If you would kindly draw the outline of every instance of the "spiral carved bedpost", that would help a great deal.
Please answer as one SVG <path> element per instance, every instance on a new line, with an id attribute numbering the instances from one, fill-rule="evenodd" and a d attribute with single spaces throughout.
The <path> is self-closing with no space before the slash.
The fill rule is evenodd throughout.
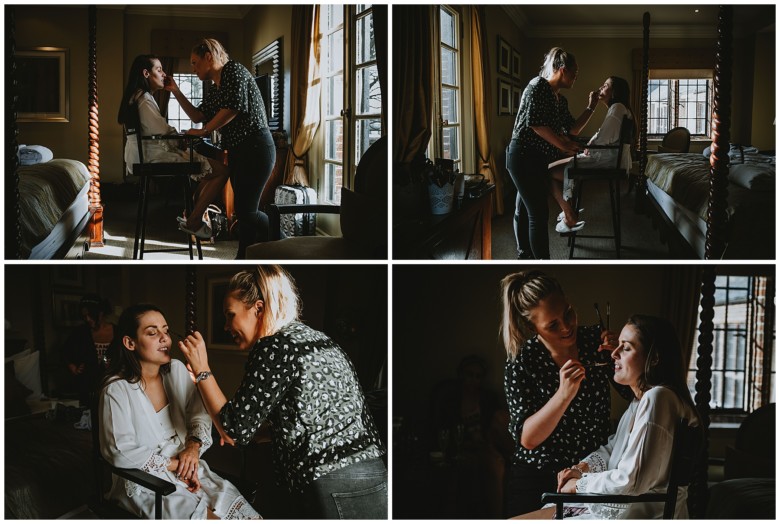
<path id="1" fill-rule="evenodd" d="M 732 63 L 732 30 L 733 10 L 732 6 L 720 6 L 719 13 L 714 86 L 714 96 L 712 126 L 712 142 L 710 160 L 710 191 L 707 218 L 707 232 L 705 246 L 705 259 L 717 259 L 722 257 L 726 247 L 725 241 L 726 237 L 728 184 L 728 154 L 730 147 L 730 115 Z"/>
<path id="2" fill-rule="evenodd" d="M 18 91 L 16 76 L 15 49 L 15 7 L 5 7 L 5 84 L 6 88 L 5 103 L 5 134 L 6 138 L 5 181 L 5 250 L 5 259 L 9 260 L 22 258 L 21 253 L 22 242 L 20 209 L 18 144 L 17 140 L 18 130 L 16 119 L 17 115 Z"/>
<path id="3" fill-rule="evenodd" d="M 99 247 L 103 245 L 103 209 L 100 190 L 99 147 L 99 128 L 97 68 L 96 46 L 97 36 L 97 8 L 93 5 L 89 5 L 88 12 L 89 52 L 88 57 L 88 170 L 91 178 L 88 197 L 90 209 L 93 213 L 89 228 L 91 246 Z"/>
<path id="4" fill-rule="evenodd" d="M 197 331 L 197 276 L 195 267 L 189 265 L 186 271 L 185 293 L 186 297 L 185 324 L 185 336 Z"/>
<path id="5" fill-rule="evenodd" d="M 643 16 L 643 40 L 641 100 L 640 117 L 640 154 L 639 163 L 640 175 L 636 180 L 637 197 L 643 196 L 646 185 L 645 173 L 647 162 L 647 141 L 648 119 L 648 89 L 649 67 L 649 45 L 650 12 L 645 12 Z"/>
<path id="6" fill-rule="evenodd" d="M 708 458 L 711 390 L 712 386 L 712 361 L 714 334 L 715 272 L 714 266 L 708 266 L 703 270 L 701 294 L 701 308 L 697 354 L 696 391 L 694 399 L 704 430 L 704 438 L 700 455 L 700 460 L 697 464 L 689 491 L 689 503 L 692 518 L 702 518 L 708 503 Z"/>

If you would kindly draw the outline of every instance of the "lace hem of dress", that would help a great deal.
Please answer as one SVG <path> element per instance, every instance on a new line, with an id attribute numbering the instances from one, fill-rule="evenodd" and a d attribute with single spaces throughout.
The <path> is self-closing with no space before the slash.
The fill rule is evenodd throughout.
<path id="1" fill-rule="evenodd" d="M 140 469 L 143 471 L 151 473 L 155 472 L 163 474 L 167 471 L 170 465 L 171 459 L 155 453 L 153 453 L 146 462 Z"/>
<path id="2" fill-rule="evenodd" d="M 588 508 L 592 515 L 597 519 L 612 520 L 620 519 L 630 505 L 626 504 L 589 504 Z"/>
<path id="3" fill-rule="evenodd" d="M 232 520 L 248 520 L 262 518 L 258 512 L 252 507 L 244 497 L 240 496 L 232 503 L 223 519 Z"/>
<path id="4" fill-rule="evenodd" d="M 583 462 L 587 463 L 589 467 L 589 472 L 595 473 L 605 471 L 607 470 L 607 465 L 603 458 L 597 453 L 592 453 L 585 458 Z"/>

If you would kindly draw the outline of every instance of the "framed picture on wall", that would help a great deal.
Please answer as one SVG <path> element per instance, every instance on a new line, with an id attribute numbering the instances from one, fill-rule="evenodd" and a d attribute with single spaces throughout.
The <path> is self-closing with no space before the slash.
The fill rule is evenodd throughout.
<path id="1" fill-rule="evenodd" d="M 80 325 L 83 321 L 80 312 L 80 306 L 81 294 L 58 293 L 56 292 L 52 294 L 52 303 L 54 324 L 59 327 L 74 327 Z"/>
<path id="2" fill-rule="evenodd" d="M 207 333 L 206 338 L 207 348 L 211 349 L 230 350 L 237 350 L 237 346 L 231 337 L 229 333 L 224 330 L 225 320 L 223 309 L 223 301 L 230 281 L 230 277 L 207 278 Z"/>
<path id="3" fill-rule="evenodd" d="M 512 93 L 511 97 L 512 101 L 511 106 L 511 113 L 515 114 L 518 112 L 520 104 L 522 93 L 522 88 L 518 85 L 512 85 Z"/>
<path id="4" fill-rule="evenodd" d="M 19 84 L 19 89 L 17 122 L 69 122 L 68 50 L 64 48 L 44 47 L 33 48 L 19 49 L 15 52 L 16 74 Z"/>
<path id="5" fill-rule="evenodd" d="M 78 288 L 82 287 L 84 283 L 83 278 L 82 268 L 72 265 L 58 265 L 53 267 L 52 278 L 52 284 L 59 287 L 69 287 Z"/>
<path id="6" fill-rule="evenodd" d="M 520 68 L 520 64 L 521 60 L 520 53 L 514 49 L 512 49 L 511 66 L 511 75 L 513 79 L 518 80 L 521 78 Z"/>
<path id="7" fill-rule="evenodd" d="M 498 35 L 498 51 L 497 55 L 498 59 L 498 72 L 502 74 L 511 75 L 511 62 L 512 50 L 510 45 L 502 38 Z"/>
<path id="8" fill-rule="evenodd" d="M 511 98 L 512 92 L 512 88 L 509 83 L 499 78 L 498 83 L 498 112 L 500 116 L 503 116 L 512 114 Z"/>

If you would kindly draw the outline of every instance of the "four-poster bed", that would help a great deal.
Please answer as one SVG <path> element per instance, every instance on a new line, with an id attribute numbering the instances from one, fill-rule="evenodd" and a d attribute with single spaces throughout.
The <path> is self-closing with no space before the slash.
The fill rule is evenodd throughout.
<path id="1" fill-rule="evenodd" d="M 30 166 L 20 166 L 18 142 L 17 105 L 20 86 L 16 80 L 15 43 L 15 19 L 13 7 L 6 7 L 6 150 L 6 165 L 5 259 L 80 259 L 90 245 L 101 246 L 103 237 L 102 220 L 103 212 L 100 193 L 99 156 L 99 136 L 96 51 L 96 6 L 88 6 L 89 25 L 88 108 L 89 113 L 88 146 L 88 167 L 76 160 L 60 159 Z"/>
<path id="2" fill-rule="evenodd" d="M 639 194 L 644 194 L 655 222 L 662 228 L 662 236 L 669 244 L 670 250 L 681 258 L 716 259 L 775 259 L 775 218 L 775 155 L 745 154 L 730 154 L 730 149 L 733 6 L 722 6 L 719 11 L 718 36 L 715 53 L 714 95 L 712 115 L 711 153 L 708 159 L 700 154 L 655 154 L 647 156 L 649 56 L 651 52 L 649 43 L 650 13 L 644 15 L 641 100 L 640 156 Z"/>

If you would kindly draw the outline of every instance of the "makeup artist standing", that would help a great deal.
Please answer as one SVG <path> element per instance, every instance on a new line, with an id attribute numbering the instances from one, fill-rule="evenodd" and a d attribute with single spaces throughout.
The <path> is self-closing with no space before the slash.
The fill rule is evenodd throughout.
<path id="1" fill-rule="evenodd" d="M 178 343 L 196 377 L 197 385 L 207 410 L 224 439 L 230 443 L 247 444 L 264 421 L 270 421 L 275 469 L 279 480 L 285 480 L 294 500 L 289 509 L 291 518 L 342 518 L 387 519 L 387 473 L 382 457 L 385 453 L 352 363 L 339 346 L 326 335 L 307 326 L 299 320 L 299 297 L 292 277 L 280 266 L 257 266 L 256 270 L 238 272 L 231 280 L 224 300 L 225 328 L 241 350 L 249 351 L 244 379 L 231 400 L 226 398 L 211 371 L 204 340 L 198 331 Z"/>
<path id="2" fill-rule="evenodd" d="M 255 242 L 268 240 L 268 216 L 258 209 L 262 191 L 272 172 L 275 162 L 276 153 L 261 94 L 251 74 L 243 65 L 230 59 L 220 42 L 209 38 L 194 47 L 191 53 L 192 70 L 201 81 L 210 80 L 214 82 L 214 88 L 207 91 L 201 104 L 197 108 L 189 102 L 172 79 L 164 88 L 172 92 L 182 108 L 194 123 L 206 122 L 202 129 L 189 129 L 186 134 L 206 137 L 218 129 L 221 135 L 221 148 L 227 149 L 230 178 L 234 193 L 234 203 L 239 226 L 239 245 L 236 259 L 244 259 L 247 247 Z"/>
<path id="3" fill-rule="evenodd" d="M 505 392 L 510 413 L 509 430 L 515 442 L 506 495 L 506 510 L 508 516 L 526 513 L 542 507 L 541 493 L 557 491 L 557 472 L 565 468 L 577 466 L 579 458 L 588 454 L 604 444 L 611 433 L 610 418 L 610 383 L 615 370 L 610 365 L 596 365 L 610 362 L 610 352 L 617 344 L 617 333 L 604 330 L 601 325 L 579 326 L 576 314 L 557 280 L 537 270 L 509 274 L 500 282 L 503 308 L 501 330 L 507 356 L 505 367 Z M 629 390 L 620 392 L 629 396 Z"/>

